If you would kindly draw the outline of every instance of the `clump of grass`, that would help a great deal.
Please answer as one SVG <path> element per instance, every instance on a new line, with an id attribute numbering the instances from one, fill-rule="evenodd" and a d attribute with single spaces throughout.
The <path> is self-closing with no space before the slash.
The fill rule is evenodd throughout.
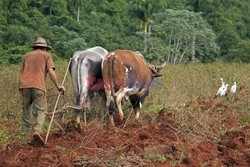
<path id="1" fill-rule="evenodd" d="M 166 161 L 166 160 L 165 156 L 157 153 L 147 153 L 149 154 L 145 154 L 144 157 L 145 158 L 149 160 L 153 163 L 155 164 L 160 163 L 162 163 Z"/>
<path id="2" fill-rule="evenodd" d="M 71 149 L 70 151 L 69 149 L 58 146 L 56 146 L 57 150 L 62 154 L 65 155 L 69 155 L 71 153 Z"/>
<path id="3" fill-rule="evenodd" d="M 5 133 L 4 130 L 0 128 L 0 147 L 6 145 L 6 144 L 10 138 L 10 137 L 7 133 L 6 135 L 6 131 Z"/>

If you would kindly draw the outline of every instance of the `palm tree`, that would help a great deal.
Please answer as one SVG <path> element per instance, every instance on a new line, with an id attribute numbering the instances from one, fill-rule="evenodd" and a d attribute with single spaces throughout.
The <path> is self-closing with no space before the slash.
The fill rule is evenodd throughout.
<path id="1" fill-rule="evenodd" d="M 52 15 L 52 12 L 56 12 L 58 10 L 57 6 L 58 8 L 57 3 L 55 0 L 45 0 L 44 3 L 44 8 L 49 10 L 49 14 Z"/>
<path id="2" fill-rule="evenodd" d="M 77 9 L 77 23 L 80 19 L 80 9 L 83 4 L 84 4 L 85 0 L 74 0 L 73 3 L 75 7 L 76 5 Z"/>
<path id="3" fill-rule="evenodd" d="M 151 24 L 153 23 L 152 16 L 156 13 L 163 9 L 166 5 L 166 0 L 157 0 L 159 1 L 153 0 L 131 0 L 129 4 L 133 5 L 136 11 L 136 13 L 138 17 L 141 21 L 141 29 L 144 23 L 144 52 L 147 52 L 147 40 L 150 35 L 151 31 Z"/>

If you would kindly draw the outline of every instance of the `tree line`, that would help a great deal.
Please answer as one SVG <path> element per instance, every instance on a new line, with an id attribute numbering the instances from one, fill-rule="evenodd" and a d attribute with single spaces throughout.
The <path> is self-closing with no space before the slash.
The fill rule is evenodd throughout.
<path id="1" fill-rule="evenodd" d="M 199 62 L 206 63 L 215 61 L 238 62 L 249 63 L 250 59 L 250 4 L 248 0 L 6 0 L 0 2 L 0 64 L 13 63 L 19 63 L 23 55 L 27 52 L 31 50 L 30 45 L 32 45 L 38 36 L 45 38 L 48 44 L 54 48 L 51 52 L 55 60 L 71 58 L 75 51 L 84 49 L 95 46 L 101 46 L 110 51 L 117 49 L 126 49 L 140 51 L 148 61 L 154 61 L 161 62 L 166 61 L 173 64 L 193 62 Z"/>

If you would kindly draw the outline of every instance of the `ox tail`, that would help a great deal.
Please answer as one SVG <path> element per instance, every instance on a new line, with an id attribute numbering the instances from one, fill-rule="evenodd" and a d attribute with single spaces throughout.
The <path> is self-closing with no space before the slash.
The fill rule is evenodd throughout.
<path id="1" fill-rule="evenodd" d="M 80 103 L 80 97 L 79 82 L 79 71 L 78 73 L 79 69 L 78 70 L 79 66 L 78 60 L 79 60 L 76 56 L 75 58 L 75 54 L 74 54 L 72 59 L 71 60 L 69 67 L 69 70 L 72 80 L 73 87 L 76 100 L 76 105 L 79 105 Z"/>
<path id="2" fill-rule="evenodd" d="M 114 67 L 115 57 L 114 56 L 109 60 L 108 64 L 109 62 L 109 76 L 110 84 L 111 94 L 114 98 L 116 96 L 114 88 L 115 88 L 115 82 L 114 71 Z"/>
<path id="3" fill-rule="evenodd" d="M 83 62 L 77 62 L 77 71 L 76 69 L 77 73 L 77 81 L 75 82 L 77 82 L 76 86 L 77 84 L 76 100 L 76 105 L 80 105 L 80 99 L 82 90 L 81 87 L 81 65 L 82 67 L 81 63 Z M 82 59 L 78 59 L 78 61 L 80 60 Z"/>

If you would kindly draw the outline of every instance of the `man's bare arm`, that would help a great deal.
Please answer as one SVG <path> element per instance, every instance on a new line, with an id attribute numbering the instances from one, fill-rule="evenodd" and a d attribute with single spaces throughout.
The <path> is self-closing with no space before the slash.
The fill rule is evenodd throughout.
<path id="1" fill-rule="evenodd" d="M 63 93 L 64 93 L 65 89 L 64 86 L 59 85 L 55 72 L 53 68 L 50 68 L 48 74 L 49 72 L 49 75 L 51 79 L 55 85 L 58 90 L 59 91 Z"/>

